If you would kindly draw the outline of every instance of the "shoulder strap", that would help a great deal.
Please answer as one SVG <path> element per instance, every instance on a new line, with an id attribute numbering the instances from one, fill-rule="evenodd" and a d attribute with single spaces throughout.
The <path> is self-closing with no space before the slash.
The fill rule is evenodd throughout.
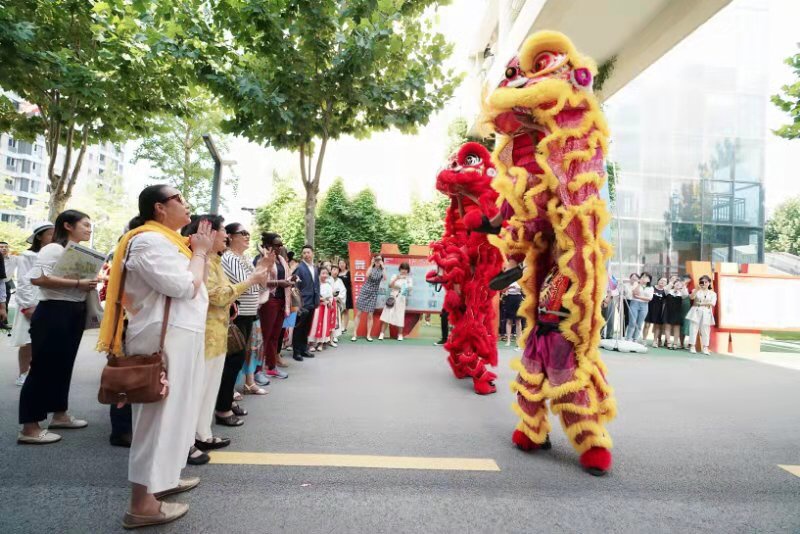
<path id="1" fill-rule="evenodd" d="M 115 303 L 114 320 L 114 326 L 112 336 L 112 343 L 116 336 L 120 318 L 123 310 L 122 301 L 127 273 L 127 265 L 128 255 L 130 248 L 130 243 L 125 253 L 126 255 L 124 260 L 117 299 Z M 159 351 L 163 352 L 171 305 L 172 297 L 166 296 L 165 306 L 161 332 L 160 336 Z M 127 352 L 124 333 L 121 342 L 123 352 L 123 356 L 127 356 Z"/>
<path id="2" fill-rule="evenodd" d="M 166 299 L 163 319 L 159 345 L 159 352 L 164 352 L 165 338 L 168 326 L 172 297 L 167 296 Z"/>

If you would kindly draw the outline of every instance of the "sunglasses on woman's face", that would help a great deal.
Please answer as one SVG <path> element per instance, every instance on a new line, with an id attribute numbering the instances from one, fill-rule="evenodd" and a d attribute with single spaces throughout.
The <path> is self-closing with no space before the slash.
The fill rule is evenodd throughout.
<path id="1" fill-rule="evenodd" d="M 178 200 L 180 204 L 185 205 L 185 203 L 181 193 L 177 193 L 168 197 L 161 201 L 159 203 L 166 204 L 172 200 Z"/>
<path id="2" fill-rule="evenodd" d="M 229 235 L 241 235 L 241 236 L 246 238 L 250 237 L 250 233 L 249 232 L 245 230 L 240 230 L 242 231 L 233 232 Z"/>

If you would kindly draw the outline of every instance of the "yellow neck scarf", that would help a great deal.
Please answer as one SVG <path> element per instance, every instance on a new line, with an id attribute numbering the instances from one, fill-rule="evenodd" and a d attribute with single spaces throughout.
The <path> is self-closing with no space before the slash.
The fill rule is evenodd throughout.
<path id="1" fill-rule="evenodd" d="M 97 346 L 97 352 L 109 352 L 117 355 L 121 355 L 123 328 L 123 314 L 116 318 L 115 309 L 116 303 L 120 296 L 120 284 L 125 258 L 130 240 L 134 237 L 145 232 L 156 232 L 163 235 L 178 247 L 179 251 L 191 259 L 192 254 L 189 244 L 189 240 L 176 232 L 155 221 L 147 221 L 145 224 L 126 233 L 120 240 L 114 252 L 112 265 L 108 274 L 109 278 L 106 294 L 106 306 L 104 316 L 101 324 Z M 113 334 L 116 326 L 116 334 L 112 340 Z"/>

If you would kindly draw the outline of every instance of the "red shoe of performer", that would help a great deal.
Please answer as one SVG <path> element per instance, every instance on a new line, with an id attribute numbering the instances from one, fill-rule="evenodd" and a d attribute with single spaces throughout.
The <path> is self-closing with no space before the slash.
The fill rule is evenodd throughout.
<path id="1" fill-rule="evenodd" d="M 581 455 L 580 462 L 585 470 L 594 476 L 602 476 L 608 473 L 612 464 L 612 456 L 609 449 L 598 447 L 592 447 Z"/>
<path id="2" fill-rule="evenodd" d="M 474 377 L 474 390 L 477 394 L 482 395 L 492 394 L 496 392 L 496 388 L 492 380 L 497 379 L 495 374 L 489 371 L 484 371 L 480 377 Z"/>
<path id="3" fill-rule="evenodd" d="M 535 443 L 523 432 L 519 430 L 515 430 L 512 436 L 512 442 L 520 449 L 524 451 L 544 450 L 548 450 L 552 447 L 548 434 L 544 443 L 540 444 Z"/>

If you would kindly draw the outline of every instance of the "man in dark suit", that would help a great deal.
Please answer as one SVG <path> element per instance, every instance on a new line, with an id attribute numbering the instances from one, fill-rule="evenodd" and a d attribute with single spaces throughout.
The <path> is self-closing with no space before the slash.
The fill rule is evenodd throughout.
<path id="1" fill-rule="evenodd" d="M 297 278 L 297 287 L 301 293 L 303 304 L 302 309 L 298 311 L 292 342 L 293 348 L 293 358 L 297 361 L 301 361 L 305 358 L 313 358 L 313 355 L 308 352 L 307 348 L 309 333 L 315 310 L 319 305 L 320 299 L 320 291 L 319 272 L 314 265 L 314 249 L 309 245 L 305 245 L 302 250 L 302 260 L 293 273 Z"/>

